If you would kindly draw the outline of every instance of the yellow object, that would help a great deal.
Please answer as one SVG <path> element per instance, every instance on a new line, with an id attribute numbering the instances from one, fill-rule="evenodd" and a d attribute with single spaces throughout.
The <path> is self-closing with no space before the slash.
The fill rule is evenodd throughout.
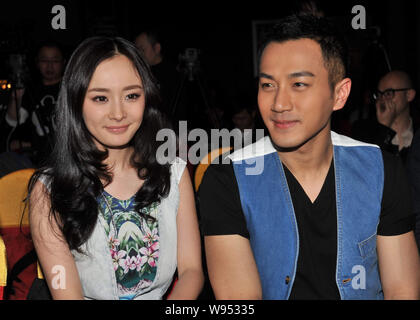
<path id="1" fill-rule="evenodd" d="M 0 287 L 5 287 L 7 283 L 7 258 L 5 245 L 3 240 L 1 236 L 0 237 Z"/>
<path id="2" fill-rule="evenodd" d="M 1 178 L 0 179 L 0 228 L 6 228 L 10 227 L 15 228 L 20 226 L 25 227 L 29 227 L 28 208 L 23 201 L 27 195 L 27 191 L 28 183 L 35 169 L 23 169 L 11 173 Z M 3 271 L 3 257 L 6 261 L 6 253 L 3 241 L 0 244 L 0 286 L 2 285 L 3 273 L 5 271 L 5 279 L 7 279 L 7 270 Z M 37 266 L 37 276 L 40 280 L 44 278 L 38 261 Z M 7 264 L 4 265 L 6 269 Z"/>
<path id="3" fill-rule="evenodd" d="M 44 279 L 43 273 L 39 263 L 39 260 L 37 263 L 37 278 L 40 279 Z"/>
<path id="4" fill-rule="evenodd" d="M 27 195 L 27 188 L 29 180 L 36 169 L 23 169 L 11 173 L 1 178 L 0 179 L 0 228 L 25 226 L 29 226 L 28 209 L 23 201 Z M 25 207 L 25 210 L 22 221 L 22 214 Z"/>
<path id="5" fill-rule="evenodd" d="M 224 153 L 231 150 L 233 148 L 229 147 L 223 147 L 221 148 L 215 149 L 210 152 L 207 156 L 203 157 L 203 158 L 198 165 L 195 171 L 194 178 L 195 191 L 197 192 L 201 183 L 203 177 L 205 172 L 210 164 L 218 157 Z"/>

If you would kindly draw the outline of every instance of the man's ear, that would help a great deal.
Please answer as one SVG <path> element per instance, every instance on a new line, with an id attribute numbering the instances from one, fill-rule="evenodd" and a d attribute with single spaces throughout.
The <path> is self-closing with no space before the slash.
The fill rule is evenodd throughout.
<path id="1" fill-rule="evenodd" d="M 343 108 L 350 94 L 351 89 L 351 85 L 352 83 L 350 78 L 345 78 L 338 83 L 336 84 L 334 92 L 334 104 L 333 111 L 339 110 Z"/>
<path id="2" fill-rule="evenodd" d="M 409 89 L 409 91 L 408 89 L 406 93 L 407 101 L 409 102 L 413 101 L 416 95 L 416 91 L 413 89 Z"/>
<path id="3" fill-rule="evenodd" d="M 161 45 L 159 42 L 157 43 L 153 46 L 155 54 L 159 55 L 161 52 Z"/>

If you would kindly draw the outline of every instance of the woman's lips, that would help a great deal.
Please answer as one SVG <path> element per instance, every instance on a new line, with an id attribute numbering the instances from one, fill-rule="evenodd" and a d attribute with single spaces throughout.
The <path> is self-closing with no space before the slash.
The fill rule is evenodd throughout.
<path id="1" fill-rule="evenodd" d="M 129 125 L 124 125 L 126 126 L 110 126 L 104 127 L 110 132 L 116 134 L 124 133 L 128 128 Z"/>
<path id="2" fill-rule="evenodd" d="M 275 127 L 282 129 L 287 129 L 292 127 L 296 125 L 298 121 L 294 120 L 288 121 L 275 121 L 273 120 Z"/>

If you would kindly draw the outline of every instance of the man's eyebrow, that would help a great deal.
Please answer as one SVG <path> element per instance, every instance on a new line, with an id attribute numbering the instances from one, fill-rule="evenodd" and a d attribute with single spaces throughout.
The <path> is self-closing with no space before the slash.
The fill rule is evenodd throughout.
<path id="1" fill-rule="evenodd" d="M 266 78 L 270 80 L 274 80 L 274 77 L 265 73 L 259 73 L 259 78 Z"/>
<path id="2" fill-rule="evenodd" d="M 312 73 L 308 71 L 302 71 L 298 72 L 295 72 L 288 75 L 288 78 L 292 78 L 305 77 L 314 77 L 316 76 Z"/>
<path id="3" fill-rule="evenodd" d="M 126 87 L 125 88 L 124 86 L 123 91 L 126 91 L 134 89 L 143 89 L 143 87 L 139 85 L 131 85 Z M 111 90 L 107 88 L 92 88 L 87 91 L 89 92 L 93 92 L 91 91 L 100 92 L 108 92 Z"/>
<path id="4" fill-rule="evenodd" d="M 289 80 L 290 78 L 307 77 L 314 77 L 316 76 L 312 73 L 308 71 L 298 71 L 300 72 L 295 72 L 288 75 Z M 274 77 L 268 74 L 264 73 L 260 73 L 259 76 L 259 78 L 265 78 L 270 80 L 274 80 Z"/>

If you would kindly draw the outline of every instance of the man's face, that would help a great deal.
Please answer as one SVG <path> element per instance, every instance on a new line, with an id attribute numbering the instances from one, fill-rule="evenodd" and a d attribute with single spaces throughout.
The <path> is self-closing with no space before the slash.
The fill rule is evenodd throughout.
<path id="1" fill-rule="evenodd" d="M 322 131 L 330 131 L 330 117 L 334 107 L 334 97 L 329 84 L 328 72 L 324 65 L 321 49 L 318 43 L 310 39 L 301 39 L 279 43 L 272 42 L 265 49 L 261 57 L 259 82 L 258 103 L 263 120 L 275 145 L 281 148 L 297 148 L 313 139 Z"/>
<path id="2" fill-rule="evenodd" d="M 234 124 L 235 128 L 242 130 L 248 129 L 252 129 L 254 120 L 253 114 L 250 114 L 247 109 L 244 109 L 239 112 L 233 115 L 232 120 Z"/>
<path id="3" fill-rule="evenodd" d="M 385 109 L 385 104 L 387 101 L 392 102 L 395 106 L 395 110 L 397 116 L 409 109 L 409 100 L 407 95 L 409 91 L 395 91 L 393 97 L 390 97 L 386 94 L 380 97 L 376 102 L 381 108 Z M 388 74 L 379 81 L 378 86 L 378 90 L 382 92 L 386 92 L 387 90 L 394 89 L 401 89 L 410 87 L 403 79 L 394 74 Z"/>
<path id="4" fill-rule="evenodd" d="M 37 62 L 38 67 L 45 85 L 49 85 L 54 84 L 60 81 L 61 79 L 64 67 L 64 60 L 61 52 L 58 48 L 52 47 L 42 47 L 39 52 Z"/>
<path id="5" fill-rule="evenodd" d="M 135 43 L 136 46 L 142 53 L 149 65 L 153 65 L 156 64 L 157 57 L 159 54 L 157 47 L 152 45 L 147 36 L 144 32 L 136 38 Z"/>

